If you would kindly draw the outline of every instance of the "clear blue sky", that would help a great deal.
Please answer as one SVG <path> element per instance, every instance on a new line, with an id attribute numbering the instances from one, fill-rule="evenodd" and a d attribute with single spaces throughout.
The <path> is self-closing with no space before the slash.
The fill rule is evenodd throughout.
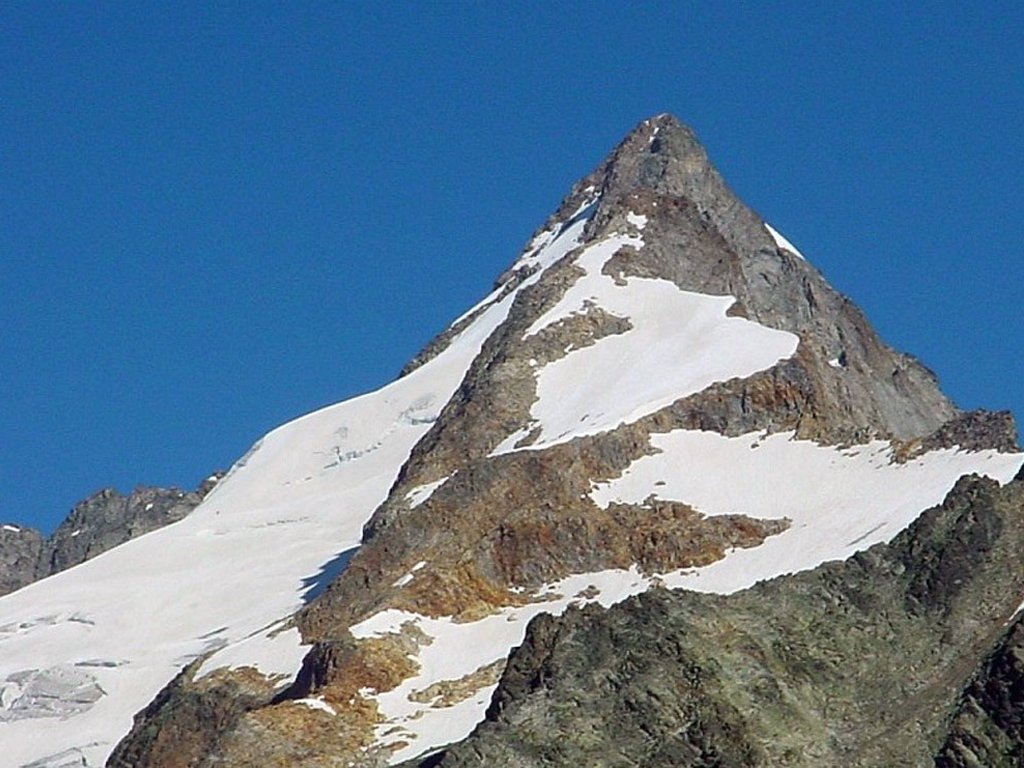
<path id="1" fill-rule="evenodd" d="M 863 309 L 889 342 L 928 363 L 960 406 L 1024 411 L 1024 317 L 1020 305 L 1024 220 L 1024 11 L 1019 3 L 708 3 L 250 3 L 4 2 L 0 10 L 0 519 L 53 529 L 75 502 L 105 485 L 128 490 L 137 483 L 194 486 L 213 469 L 226 467 L 266 430 L 305 412 L 386 383 L 426 341 L 483 294 L 576 179 L 591 170 L 626 132 L 646 116 L 668 110 L 694 126 L 730 184 Z"/>

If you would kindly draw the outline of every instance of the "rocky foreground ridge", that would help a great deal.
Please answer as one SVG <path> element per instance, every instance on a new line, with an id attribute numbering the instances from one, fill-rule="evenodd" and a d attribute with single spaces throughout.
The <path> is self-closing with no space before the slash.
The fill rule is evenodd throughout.
<path id="1" fill-rule="evenodd" d="M 201 502 L 223 473 L 210 475 L 196 490 L 189 491 L 173 488 L 138 486 L 127 496 L 112 488 L 103 489 L 77 504 L 58 528 L 48 538 L 36 529 L 10 524 L 0 525 L 0 596 L 83 562 L 126 541 L 184 518 Z"/>
<path id="2" fill-rule="evenodd" d="M 948 753 L 962 756 L 972 727 L 958 699 L 1005 637 L 1004 627 L 1024 595 L 1024 576 L 1011 556 L 1021 546 L 1020 483 L 1000 489 L 1023 464 L 1010 415 L 958 411 L 922 364 L 884 344 L 855 305 L 729 190 L 688 128 L 666 114 L 641 123 L 596 170 L 578 183 L 489 295 L 412 361 L 397 386 L 418 387 L 477 333 L 481 340 L 454 390 L 401 461 L 389 491 L 365 522 L 363 542 L 337 578 L 289 622 L 310 647 L 295 678 L 283 684 L 238 661 L 187 667 L 146 709 L 109 760 L 111 766 L 292 766 L 463 765 L 930 765 L 948 736 Z M 962 480 L 942 505 L 900 534 L 924 509 L 940 503 L 961 475 L 976 472 L 997 478 Z M 995 743 L 996 714 L 984 715 L 986 743 Z M 338 460 L 365 455 L 336 448 Z"/>
<path id="3" fill-rule="evenodd" d="M 940 506 L 930 509 L 892 541 L 806 573 L 781 577 L 729 596 L 655 589 L 607 609 L 571 609 L 559 618 L 537 617 L 509 661 L 483 723 L 463 742 L 414 765 L 422 768 L 637 765 L 670 768 L 705 766 L 1020 766 L 1023 752 L 1020 687 L 1021 600 L 1024 595 L 1024 482 L 1001 487 L 995 481 L 972 476 L 962 478 Z"/>

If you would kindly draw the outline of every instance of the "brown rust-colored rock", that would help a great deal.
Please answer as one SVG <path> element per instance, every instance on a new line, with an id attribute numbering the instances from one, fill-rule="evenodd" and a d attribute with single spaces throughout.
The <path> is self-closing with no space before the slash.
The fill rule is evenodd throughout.
<path id="1" fill-rule="evenodd" d="M 203 660 L 197 660 L 188 666 L 164 688 L 149 706 L 135 717 L 132 730 L 114 750 L 107 762 L 108 768 L 137 768 L 141 766 L 159 766 L 163 768 L 196 768 L 203 765 L 225 736 L 231 733 L 245 713 L 259 706 L 269 704 L 274 694 L 274 688 L 265 677 L 248 668 L 229 672 L 221 670 L 198 680 L 193 679 Z"/>

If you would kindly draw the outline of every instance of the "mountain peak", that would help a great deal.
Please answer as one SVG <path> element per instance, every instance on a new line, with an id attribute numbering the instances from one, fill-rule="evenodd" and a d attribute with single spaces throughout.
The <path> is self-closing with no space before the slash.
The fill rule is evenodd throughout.
<path id="1" fill-rule="evenodd" d="M 522 642 L 531 617 L 597 601 L 606 607 L 657 586 L 729 593 L 888 541 L 967 473 L 982 472 L 1006 483 L 1020 471 L 1024 456 L 1011 452 L 1006 418 L 959 413 L 924 367 L 884 345 L 861 314 L 728 189 L 690 129 L 668 114 L 642 122 L 574 189 L 487 297 L 457 320 L 398 382 L 283 425 L 255 446 L 189 517 L 4 599 L 0 711 L 6 757 L 18 764 L 55 765 L 78 750 L 93 764 L 150 768 L 175 764 L 392 765 L 427 754 L 469 733 L 484 714 L 511 649 Z M 55 691 L 63 703 L 59 732 L 26 720 L 27 710 L 50 718 Z M 127 619 L 161 605 L 157 630 Z M 133 731 L 106 760 L 113 741 L 139 710 Z M 109 722 L 97 729 L 93 703 Z"/>
<path id="2" fill-rule="evenodd" d="M 710 181 L 720 182 L 694 132 L 670 114 L 662 114 L 644 121 L 632 130 L 608 158 L 604 170 L 606 177 L 605 190 L 620 192 L 643 190 L 676 196 L 691 197 Z"/>
<path id="3" fill-rule="evenodd" d="M 673 115 L 663 113 L 642 121 L 631 130 L 596 169 L 577 184 L 567 201 L 577 202 L 577 195 L 598 193 L 605 198 L 644 190 L 658 194 L 688 197 L 712 179 L 721 183 L 694 131 Z"/>

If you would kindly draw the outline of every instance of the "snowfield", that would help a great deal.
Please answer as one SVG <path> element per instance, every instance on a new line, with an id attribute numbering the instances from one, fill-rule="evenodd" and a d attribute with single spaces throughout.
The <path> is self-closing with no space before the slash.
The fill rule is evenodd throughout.
<path id="1" fill-rule="evenodd" d="M 361 539 L 362 526 L 387 495 L 404 461 L 458 386 L 484 341 L 505 320 L 517 292 L 539 279 L 545 269 L 576 247 L 586 221 L 583 207 L 571 222 L 542 234 L 514 268 L 529 265 L 537 270 L 504 299 L 481 303 L 479 316 L 438 356 L 405 377 L 377 391 L 304 416 L 271 432 L 250 451 L 186 519 L 128 542 L 88 562 L 0 598 L 0 741 L 5 765 L 56 768 L 72 765 L 98 768 L 131 726 L 133 717 L 189 662 L 211 651 L 199 674 L 221 667 L 252 666 L 285 685 L 295 676 L 305 652 L 296 629 L 282 631 L 280 625 L 338 574 Z"/>
<path id="2" fill-rule="evenodd" d="M 527 338 L 562 320 L 597 309 L 629 321 L 631 328 L 625 332 L 600 338 L 590 346 L 569 350 L 565 356 L 534 370 L 537 380 L 537 399 L 531 409 L 532 422 L 509 436 L 494 449 L 492 456 L 512 452 L 520 440 L 540 426 L 539 437 L 523 449 L 538 450 L 582 436 L 597 434 L 637 420 L 717 382 L 746 377 L 769 368 L 796 352 L 798 336 L 725 314 L 736 299 L 684 291 L 668 280 L 632 277 L 618 280 L 602 272 L 607 262 L 623 248 L 641 249 L 645 243 L 640 236 L 616 234 L 588 246 L 573 261 L 586 272 L 552 308 L 535 321 L 526 332 Z M 628 213 L 627 221 L 642 230 L 647 218 Z"/>

